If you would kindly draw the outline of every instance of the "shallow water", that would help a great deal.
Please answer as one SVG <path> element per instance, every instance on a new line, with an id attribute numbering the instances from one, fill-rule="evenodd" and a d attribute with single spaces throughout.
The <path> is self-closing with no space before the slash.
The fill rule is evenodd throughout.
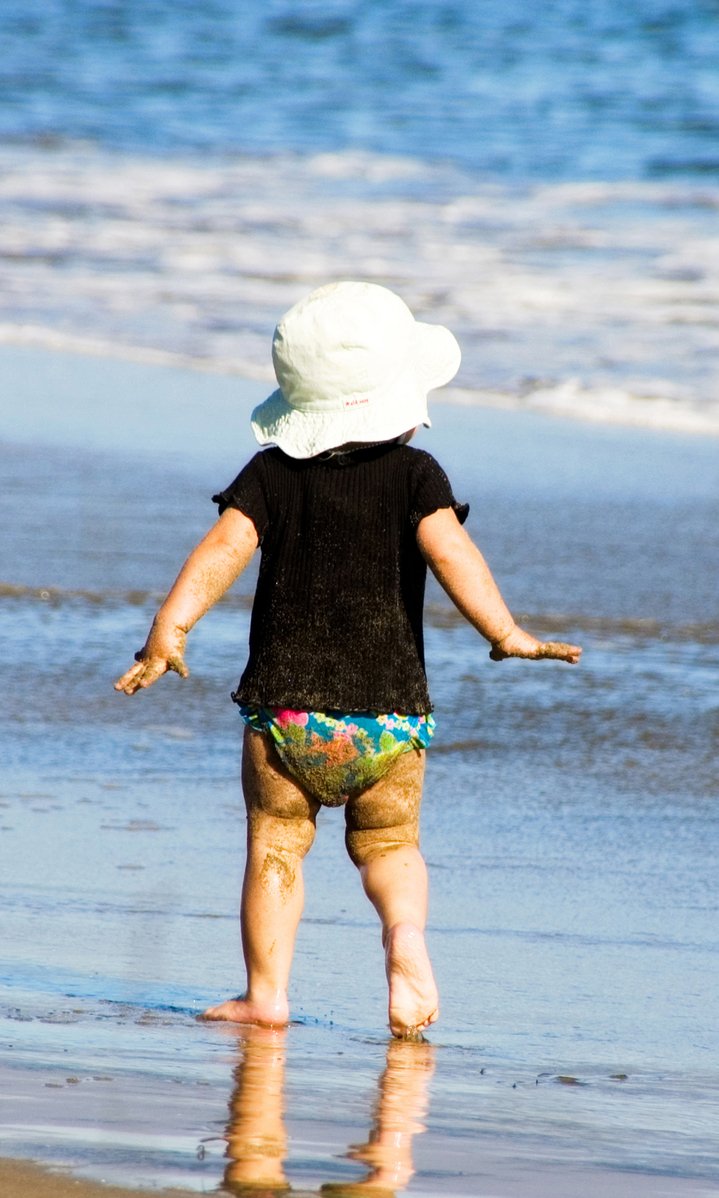
<path id="1" fill-rule="evenodd" d="M 109 686 L 142 638 L 157 598 L 213 512 L 207 496 L 231 477 L 250 447 L 241 429 L 250 399 L 232 380 L 26 354 L 9 359 L 23 406 L 2 449 L 3 505 L 9 508 L 0 608 L 8 645 L 0 691 L 0 881 L 4 914 L 0 1041 L 4 1075 L 0 1149 L 129 1183 L 213 1189 L 225 1174 L 228 1119 L 242 1124 L 229 1141 L 249 1170 L 247 1137 L 288 1138 L 282 1167 L 298 1193 L 392 1169 L 392 1187 L 428 1194 L 567 1192 L 685 1195 L 716 1192 L 717 1042 L 717 671 L 719 634 L 711 603 L 719 555 L 716 519 L 717 479 L 711 445 L 696 439 L 587 429 L 543 418 L 442 407 L 425 439 L 472 507 L 469 526 L 489 555 L 510 602 L 542 634 L 566 633 L 586 646 L 581 667 L 488 661 L 486 648 L 433 589 L 428 608 L 428 667 L 440 727 L 429 758 L 422 840 L 432 875 L 430 943 L 442 991 L 442 1018 L 425 1046 L 388 1063 L 383 969 L 377 929 L 340 842 L 341 813 L 324 812 L 307 869 L 307 907 L 298 942 L 292 997 L 296 1025 L 272 1047 L 193 1019 L 205 1004 L 242 988 L 236 916 L 242 860 L 238 722 L 229 697 L 245 655 L 251 578 L 192 633 L 187 682 L 174 678 L 130 702 Z M 373 1125 L 376 1138 L 402 1143 L 400 1156 L 346 1160 L 349 1144 L 364 1144 Z M 206 434 L 193 438 L 193 407 L 176 403 L 196 385 Z M 94 398 L 101 393 L 123 422 L 106 424 Z M 213 417 L 228 422 L 219 448 L 206 436 Z M 55 395 L 63 397 L 66 419 L 54 427 Z M 405 1121 L 392 1141 L 397 1092 Z M 246 1095 L 262 1126 L 247 1126 Z M 389 1089 L 383 1129 L 374 1125 Z M 57 393 L 43 386 L 55 370 Z"/>

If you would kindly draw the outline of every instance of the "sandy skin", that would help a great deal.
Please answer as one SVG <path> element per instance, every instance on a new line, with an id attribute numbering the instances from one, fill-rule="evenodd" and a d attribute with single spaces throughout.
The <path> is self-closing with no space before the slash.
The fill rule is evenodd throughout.
<path id="1" fill-rule="evenodd" d="M 437 1020 L 439 1015 L 438 993 L 422 930 L 412 923 L 404 922 L 393 927 L 387 935 L 385 946 L 386 971 L 389 990 L 389 1026 L 393 1035 L 401 1039 L 414 1039 L 419 1037 L 420 1033 Z"/>
<path id="2" fill-rule="evenodd" d="M 411 922 L 402 922 L 388 931 L 385 943 L 386 972 L 389 991 L 388 1010 L 388 1023 L 393 1036 L 402 1039 L 415 1039 L 439 1017 L 438 994 L 422 930 Z M 255 1002 L 242 995 L 207 1009 L 199 1018 L 208 1021 L 220 1021 L 275 1028 L 287 1025 L 289 1018 L 289 1008 L 286 996 L 279 994 L 274 1001 Z"/>
<path id="3" fill-rule="evenodd" d="M 280 1028 L 289 1024 L 289 1005 L 285 996 L 278 996 L 276 1002 L 255 1002 L 242 995 L 206 1009 L 198 1018 L 203 1021 L 228 1022 L 270 1028 Z"/>
<path id="4" fill-rule="evenodd" d="M 241 909 L 242 937 L 248 984 L 245 994 L 209 1007 L 201 1019 L 274 1027 L 284 1026 L 289 1020 L 288 987 L 295 936 L 303 905 L 302 861 L 312 844 L 320 804 L 286 771 L 267 736 L 247 729 L 244 742 L 242 779 L 248 817 L 248 848 Z M 423 935 L 427 908 L 427 868 L 417 845 L 425 753 L 414 751 L 402 754 L 379 781 L 348 801 L 345 808 L 346 847 L 359 872 L 365 892 L 380 916 L 389 992 L 389 1021 L 392 1034 L 400 1038 L 414 1037 L 438 1017 L 438 996 Z"/>

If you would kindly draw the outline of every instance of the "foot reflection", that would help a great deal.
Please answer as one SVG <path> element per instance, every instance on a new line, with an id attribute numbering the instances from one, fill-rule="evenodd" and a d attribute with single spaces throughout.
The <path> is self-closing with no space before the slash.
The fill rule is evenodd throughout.
<path id="1" fill-rule="evenodd" d="M 242 1034 L 242 1058 L 234 1073 L 235 1085 L 230 1104 L 226 1154 L 229 1159 L 224 1176 L 224 1189 L 232 1195 L 271 1198 L 294 1191 L 283 1170 L 287 1154 L 287 1136 L 283 1119 L 287 1029 L 245 1028 Z M 392 1040 L 388 1045 L 385 1067 L 379 1081 L 372 1126 L 366 1143 L 350 1146 L 345 1156 L 366 1166 L 366 1175 L 355 1180 L 325 1183 L 315 1194 L 345 1198 L 368 1193 L 389 1198 L 406 1187 L 414 1173 L 412 1146 L 414 1136 L 424 1130 L 429 1101 L 429 1087 L 435 1064 L 433 1045 Z M 309 1197 L 309 1190 L 294 1190 Z"/>
<path id="2" fill-rule="evenodd" d="M 359 1193 L 367 1191 L 394 1193 L 405 1188 L 414 1174 L 412 1144 L 413 1136 L 424 1131 L 429 1102 L 429 1083 L 434 1071 L 434 1047 L 427 1043 L 394 1040 L 388 1044 L 386 1066 L 380 1078 L 373 1125 L 366 1143 L 352 1146 L 346 1155 L 369 1166 L 367 1177 L 348 1186 L 324 1185 L 320 1193 Z"/>
<path id="3" fill-rule="evenodd" d="M 224 1175 L 224 1188 L 234 1195 L 252 1194 L 257 1198 L 285 1194 L 291 1189 L 284 1172 L 284 1163 L 287 1153 L 287 1137 L 283 1119 L 284 1103 L 283 1091 L 286 1056 L 286 1029 L 273 1029 L 249 1026 L 243 1029 L 242 1059 L 234 1072 L 235 1083 L 229 1106 L 229 1121 L 226 1134 L 228 1163 Z"/>

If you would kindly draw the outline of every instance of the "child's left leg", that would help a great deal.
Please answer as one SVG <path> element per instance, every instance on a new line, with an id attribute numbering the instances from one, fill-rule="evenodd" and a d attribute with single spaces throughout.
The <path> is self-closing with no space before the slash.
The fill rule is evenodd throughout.
<path id="1" fill-rule="evenodd" d="M 438 1018 L 438 995 L 424 937 L 428 891 L 426 866 L 419 849 L 419 818 L 424 770 L 424 752 L 413 750 L 404 753 L 379 781 L 348 802 L 346 808 L 346 844 L 350 856 L 359 869 L 365 891 L 380 916 L 389 990 L 389 1025 L 394 1036 L 405 1037 L 428 1026 Z"/>

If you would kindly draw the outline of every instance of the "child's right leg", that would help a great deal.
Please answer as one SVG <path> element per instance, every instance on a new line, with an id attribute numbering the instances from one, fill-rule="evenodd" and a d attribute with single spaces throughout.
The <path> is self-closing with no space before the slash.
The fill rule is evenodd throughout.
<path id="1" fill-rule="evenodd" d="M 365 891 L 381 919 L 389 993 L 389 1025 L 394 1036 L 405 1037 L 428 1026 L 438 1018 L 438 995 L 424 937 L 428 891 L 426 866 L 419 849 L 419 818 L 424 770 L 424 751 L 412 750 L 402 754 L 379 781 L 348 802 L 346 808 L 346 841 L 349 854 L 359 869 Z"/>
<path id="2" fill-rule="evenodd" d="M 282 1025 L 289 1019 L 288 986 L 295 940 L 304 902 L 302 860 L 314 841 L 316 818 L 320 804 L 295 782 L 281 763 L 268 735 L 246 728 L 243 747 L 242 781 L 248 819 L 247 856 L 242 896 L 241 919 L 243 949 L 247 973 L 247 992 L 242 998 L 230 1000 L 207 1010 L 203 1018 L 237 1022 Z"/>

